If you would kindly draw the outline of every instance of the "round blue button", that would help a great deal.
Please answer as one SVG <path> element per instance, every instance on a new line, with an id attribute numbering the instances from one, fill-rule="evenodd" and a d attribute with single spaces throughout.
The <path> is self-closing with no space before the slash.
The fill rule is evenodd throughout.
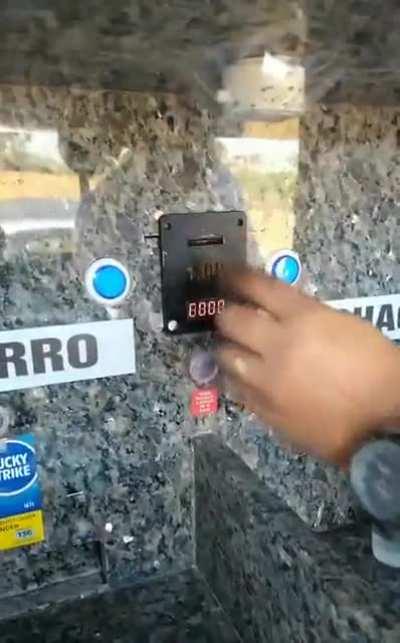
<path id="1" fill-rule="evenodd" d="M 104 265 L 97 270 L 93 278 L 93 287 L 96 293 L 105 299 L 113 300 L 119 298 L 125 293 L 127 286 L 127 278 L 123 271 L 116 266 L 110 265 Z"/>
<path id="2" fill-rule="evenodd" d="M 299 262 L 295 257 L 288 255 L 284 255 L 276 260 L 272 268 L 272 274 L 273 276 L 290 285 L 294 284 L 298 281 L 301 271 L 301 266 Z"/>

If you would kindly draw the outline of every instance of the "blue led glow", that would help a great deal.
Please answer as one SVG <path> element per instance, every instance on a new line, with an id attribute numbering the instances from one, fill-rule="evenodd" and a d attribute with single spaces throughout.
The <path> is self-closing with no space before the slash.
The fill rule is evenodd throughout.
<path id="1" fill-rule="evenodd" d="M 113 265 L 104 265 L 97 270 L 93 278 L 93 287 L 96 293 L 105 299 L 112 300 L 119 298 L 125 293 L 127 286 L 127 277 L 121 269 Z"/>
<path id="2" fill-rule="evenodd" d="M 272 269 L 272 274 L 273 276 L 290 285 L 295 284 L 299 278 L 301 270 L 301 266 L 299 261 L 296 258 L 289 255 L 283 255 L 274 262 Z"/>

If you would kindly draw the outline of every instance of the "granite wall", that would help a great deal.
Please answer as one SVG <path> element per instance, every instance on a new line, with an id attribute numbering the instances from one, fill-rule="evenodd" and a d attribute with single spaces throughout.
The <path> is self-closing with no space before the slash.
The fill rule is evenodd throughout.
<path id="1" fill-rule="evenodd" d="M 175 340 L 161 334 L 160 272 L 157 241 L 149 237 L 157 232 L 157 219 L 162 212 L 230 208 L 218 191 L 218 164 L 213 155 L 213 119 L 190 103 L 172 96 L 3 87 L 0 91 L 0 225 L 2 229 L 0 297 L 0 326 L 4 329 L 108 319 L 116 314 L 89 300 L 83 284 L 83 272 L 93 258 L 110 255 L 123 261 L 132 275 L 133 294 L 116 315 L 136 320 L 137 375 L 0 394 L 3 436 L 32 432 L 37 438 L 44 503 L 46 542 L 37 546 L 3 553 L 0 565 L 0 597 L 79 575 L 102 575 L 102 581 L 188 568 L 193 562 L 193 536 L 192 513 L 193 479 L 190 437 L 197 430 L 188 413 L 190 386 L 186 378 L 187 358 L 195 342 L 192 338 Z"/>
<path id="2" fill-rule="evenodd" d="M 305 284 L 323 298 L 397 291 L 399 249 L 396 244 L 398 165 L 398 112 L 390 108 L 317 107 L 305 114 L 289 137 L 298 144 L 288 172 L 257 174 L 250 162 L 244 174 L 220 150 L 227 133 L 214 117 L 186 99 L 165 95 L 2 86 L 0 90 L 0 216 L 1 236 L 0 324 L 5 329 L 104 319 L 116 315 L 89 300 L 83 285 L 83 272 L 93 257 L 115 255 L 127 265 L 133 278 L 133 293 L 118 315 L 135 318 L 138 375 L 2 394 L 0 400 L 3 436 L 33 432 L 38 439 L 46 526 L 46 543 L 2 554 L 0 597 L 84 574 L 96 583 L 186 568 L 193 564 L 193 468 L 190 442 L 194 434 L 205 431 L 217 434 L 313 529 L 326 530 L 355 521 L 357 512 L 346 475 L 309 457 L 283 449 L 274 435 L 227 397 L 222 399 L 219 415 L 199 422 L 190 419 L 188 409 L 191 386 L 187 377 L 188 358 L 193 347 L 207 343 L 208 338 L 166 338 L 161 332 L 160 274 L 156 234 L 158 218 L 162 213 L 246 208 L 249 214 L 249 244 L 260 263 L 281 239 L 296 246 L 305 264 L 307 276 Z M 284 163 L 289 134 L 283 130 L 247 126 L 229 135 L 239 143 L 273 143 L 255 164 L 270 166 L 282 147 Z M 276 226 L 284 221 L 280 235 Z"/>
<path id="3" fill-rule="evenodd" d="M 299 252 L 305 267 L 304 288 L 324 300 L 399 292 L 400 270 L 400 248 L 398 239 L 399 213 L 398 187 L 400 179 L 399 114 L 397 109 L 338 105 L 334 107 L 316 106 L 303 115 L 296 128 L 292 125 L 286 129 L 273 127 L 268 150 L 270 157 L 263 157 L 264 173 L 253 163 L 251 186 L 244 172 L 233 167 L 235 175 L 244 187 L 245 207 L 249 213 L 251 234 L 257 250 L 257 263 L 265 259 L 271 239 L 287 240 Z M 282 448 L 272 431 L 265 431 L 256 418 L 243 415 L 237 407 L 227 400 L 218 420 L 217 434 L 266 482 L 268 487 L 287 503 L 311 528 L 322 531 L 357 521 L 358 508 L 350 490 L 347 475 L 333 467 L 322 465 L 306 455 Z M 299 145 L 288 169 L 280 174 L 271 172 L 281 147 L 296 139 Z M 247 127 L 247 136 L 268 138 L 268 128 L 264 125 L 256 130 Z M 286 222 L 285 230 L 278 235 L 277 223 L 279 219 Z"/>

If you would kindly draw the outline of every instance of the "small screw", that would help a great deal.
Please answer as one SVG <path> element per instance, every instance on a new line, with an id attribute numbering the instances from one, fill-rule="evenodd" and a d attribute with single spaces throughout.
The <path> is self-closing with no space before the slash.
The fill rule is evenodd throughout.
<path id="1" fill-rule="evenodd" d="M 179 325 L 177 321 L 176 320 L 172 320 L 168 322 L 168 329 L 170 332 L 174 332 L 178 329 Z"/>
<path id="2" fill-rule="evenodd" d="M 165 230 L 170 230 L 172 226 L 171 223 L 168 222 L 163 225 L 165 226 L 163 226 Z"/>

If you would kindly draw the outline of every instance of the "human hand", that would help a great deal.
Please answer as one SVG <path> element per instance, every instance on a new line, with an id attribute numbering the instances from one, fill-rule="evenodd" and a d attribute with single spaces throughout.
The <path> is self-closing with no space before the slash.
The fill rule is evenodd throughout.
<path id="1" fill-rule="evenodd" d="M 232 295 L 243 303 L 229 305 L 217 321 L 219 332 L 228 343 L 219 348 L 218 357 L 221 366 L 242 403 L 266 423 L 278 430 L 285 441 L 320 458 L 346 466 L 351 456 L 371 434 L 395 423 L 400 426 L 400 350 L 367 322 L 345 313 L 338 312 L 281 282 L 251 270 L 230 275 L 228 286 Z"/>

